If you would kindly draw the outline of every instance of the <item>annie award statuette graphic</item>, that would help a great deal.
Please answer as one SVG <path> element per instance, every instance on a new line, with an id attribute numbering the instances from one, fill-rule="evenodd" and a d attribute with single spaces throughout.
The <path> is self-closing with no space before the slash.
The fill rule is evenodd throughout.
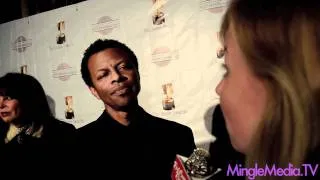
<path id="1" fill-rule="evenodd" d="M 72 107 L 73 105 L 73 101 L 72 96 L 66 96 L 65 99 L 66 107 L 65 114 L 65 118 L 68 119 L 73 119 L 74 117 L 74 112 Z"/>
<path id="2" fill-rule="evenodd" d="M 175 108 L 175 105 L 173 97 L 173 90 L 172 83 L 170 83 L 162 85 L 162 87 L 164 95 L 162 102 L 163 108 L 165 110 L 171 110 Z"/>
<path id="3" fill-rule="evenodd" d="M 59 32 L 56 38 L 56 42 L 57 44 L 61 44 L 65 43 L 66 39 L 65 32 L 64 34 L 65 28 L 65 22 L 63 21 L 61 21 L 57 23 L 57 27 Z"/>

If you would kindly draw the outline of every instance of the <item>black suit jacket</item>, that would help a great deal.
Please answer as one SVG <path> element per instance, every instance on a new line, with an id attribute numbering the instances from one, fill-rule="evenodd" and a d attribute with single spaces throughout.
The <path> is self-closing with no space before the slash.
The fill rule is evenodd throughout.
<path id="1" fill-rule="evenodd" d="M 39 138 L 33 137 L 24 133 L 18 135 L 5 145 L 4 140 L 6 134 L 7 125 L 0 120 L 0 129 L 4 131 L 0 131 L 0 168 L 1 174 L 5 177 L 15 175 L 15 177 L 20 176 L 24 177 L 28 176 L 32 178 L 35 173 L 38 177 L 44 174 L 49 175 L 63 176 L 66 173 L 71 173 L 68 168 L 73 164 L 74 158 L 72 154 L 74 151 L 76 130 L 73 125 L 52 118 L 43 125 L 43 135 Z"/>
<path id="2" fill-rule="evenodd" d="M 104 111 L 100 117 L 95 121 L 79 129 L 78 134 L 78 141 L 80 156 L 78 164 L 82 174 L 91 176 L 91 178 L 96 179 L 92 176 L 106 177 L 106 179 L 159 179 L 163 180 L 170 179 L 170 175 L 176 155 L 190 156 L 194 149 L 196 148 L 192 131 L 190 128 L 172 121 L 170 121 L 155 117 L 147 113 L 141 107 L 137 111 L 137 117 L 135 121 L 130 122 L 129 126 L 123 126 L 113 119 Z"/>

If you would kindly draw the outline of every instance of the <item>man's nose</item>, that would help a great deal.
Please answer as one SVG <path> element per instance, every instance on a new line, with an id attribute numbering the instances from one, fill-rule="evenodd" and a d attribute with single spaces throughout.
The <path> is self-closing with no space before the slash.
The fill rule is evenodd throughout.
<path id="1" fill-rule="evenodd" d="M 120 80 L 121 76 L 122 76 L 120 72 L 116 70 L 115 70 L 111 73 L 112 81 L 113 82 L 118 82 Z"/>

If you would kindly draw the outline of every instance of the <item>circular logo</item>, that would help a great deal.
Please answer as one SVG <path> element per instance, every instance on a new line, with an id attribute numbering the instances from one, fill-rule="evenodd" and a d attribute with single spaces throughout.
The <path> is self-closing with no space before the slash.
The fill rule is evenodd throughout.
<path id="1" fill-rule="evenodd" d="M 57 66 L 55 70 L 53 70 L 53 77 L 56 78 L 60 79 L 61 81 L 65 81 L 69 80 L 71 76 L 76 74 L 76 73 L 75 69 L 68 64 L 66 63 L 61 63 L 58 65 Z"/>
<path id="2" fill-rule="evenodd" d="M 26 48 L 31 46 L 32 44 L 30 41 L 23 36 L 19 36 L 14 42 L 14 45 L 13 49 L 19 52 L 23 52 L 27 49 Z"/>

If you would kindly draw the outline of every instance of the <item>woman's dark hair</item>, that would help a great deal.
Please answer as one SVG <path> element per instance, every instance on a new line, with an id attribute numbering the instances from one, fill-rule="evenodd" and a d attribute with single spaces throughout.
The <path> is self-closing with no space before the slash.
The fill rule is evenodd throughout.
<path id="1" fill-rule="evenodd" d="M 19 101 L 20 108 L 21 110 L 21 114 L 19 118 L 20 122 L 24 124 L 29 124 L 34 123 L 35 127 L 38 127 L 48 121 L 53 117 L 49 106 L 45 92 L 42 86 L 37 79 L 32 76 L 24 74 L 16 73 L 8 73 L 0 78 L 0 88 L 2 95 L 10 97 Z"/>

